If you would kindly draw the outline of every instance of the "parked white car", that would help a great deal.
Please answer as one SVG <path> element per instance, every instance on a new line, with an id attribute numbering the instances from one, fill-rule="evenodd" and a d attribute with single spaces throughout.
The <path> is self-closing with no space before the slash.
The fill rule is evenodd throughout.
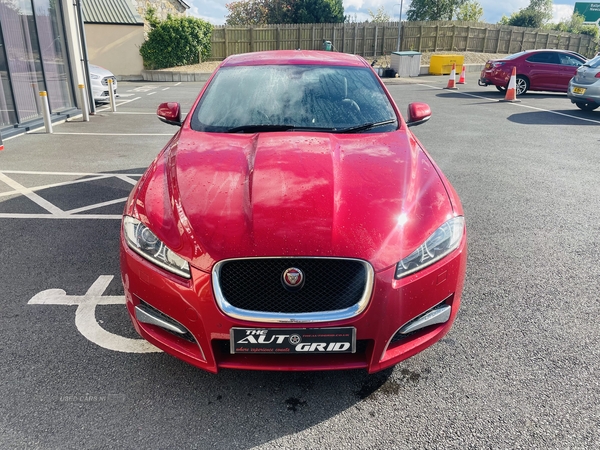
<path id="1" fill-rule="evenodd" d="M 112 83 L 115 96 L 116 98 L 118 96 L 117 91 L 117 80 L 114 74 L 105 68 L 95 65 L 89 63 L 89 67 L 93 97 L 96 102 L 109 102 L 108 80 L 112 78 Z"/>

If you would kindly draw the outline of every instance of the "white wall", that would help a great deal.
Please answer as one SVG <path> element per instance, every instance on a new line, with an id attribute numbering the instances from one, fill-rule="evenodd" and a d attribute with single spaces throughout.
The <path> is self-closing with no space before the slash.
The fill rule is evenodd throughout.
<path id="1" fill-rule="evenodd" d="M 89 62 L 103 67 L 113 72 L 120 80 L 142 79 L 143 61 L 138 49 L 144 41 L 144 25 L 118 25 L 96 24 L 85 24 L 85 29 Z"/>

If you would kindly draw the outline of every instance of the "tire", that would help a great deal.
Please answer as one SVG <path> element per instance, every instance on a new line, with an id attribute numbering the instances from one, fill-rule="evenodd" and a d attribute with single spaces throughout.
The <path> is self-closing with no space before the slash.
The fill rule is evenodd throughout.
<path id="1" fill-rule="evenodd" d="M 516 79 L 516 94 L 517 96 L 525 94 L 529 88 L 529 82 L 527 78 L 523 76 L 517 74 Z"/>
<path id="2" fill-rule="evenodd" d="M 502 86 L 496 86 L 498 85 L 495 86 L 498 91 L 502 93 L 505 93 L 506 89 L 506 87 Z"/>
<path id="3" fill-rule="evenodd" d="M 577 102 L 575 103 L 578 108 L 584 111 L 591 111 L 595 110 L 600 107 L 600 105 L 599 105 L 595 103 L 585 103 Z"/>

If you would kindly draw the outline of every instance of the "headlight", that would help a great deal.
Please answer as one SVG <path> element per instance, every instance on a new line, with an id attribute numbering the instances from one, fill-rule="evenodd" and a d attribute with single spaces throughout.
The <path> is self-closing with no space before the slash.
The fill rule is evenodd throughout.
<path id="1" fill-rule="evenodd" d="M 125 216 L 123 222 L 124 235 L 130 248 L 141 256 L 166 270 L 185 278 L 191 278 L 189 266 L 188 262 L 164 245 L 151 230 L 139 221 L 129 216 Z"/>
<path id="2" fill-rule="evenodd" d="M 464 231 L 464 217 L 461 216 L 450 219 L 441 226 L 418 248 L 408 256 L 399 262 L 396 269 L 395 278 L 398 279 L 418 271 L 438 261 L 456 249 L 460 244 Z"/>

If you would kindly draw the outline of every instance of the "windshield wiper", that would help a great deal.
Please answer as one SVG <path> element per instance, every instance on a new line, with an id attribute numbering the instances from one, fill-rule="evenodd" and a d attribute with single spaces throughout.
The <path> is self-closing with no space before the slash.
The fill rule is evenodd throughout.
<path id="1" fill-rule="evenodd" d="M 264 124 L 262 125 L 245 125 L 236 127 L 226 130 L 227 133 L 248 133 L 267 132 L 290 131 L 299 131 L 322 132 L 328 132 L 335 131 L 335 128 L 311 127 L 304 126 L 288 125 L 284 125 Z"/>
<path id="2" fill-rule="evenodd" d="M 283 125 L 263 124 L 261 125 L 256 124 L 252 125 L 245 125 L 232 128 L 227 130 L 228 133 L 245 133 L 268 132 L 287 131 L 295 129 L 295 126 L 291 125 Z"/>
<path id="3" fill-rule="evenodd" d="M 352 133 L 364 131 L 374 128 L 390 124 L 397 122 L 396 119 L 389 119 L 389 120 L 378 122 L 368 123 L 364 124 L 343 129 L 336 130 L 339 133 Z"/>

